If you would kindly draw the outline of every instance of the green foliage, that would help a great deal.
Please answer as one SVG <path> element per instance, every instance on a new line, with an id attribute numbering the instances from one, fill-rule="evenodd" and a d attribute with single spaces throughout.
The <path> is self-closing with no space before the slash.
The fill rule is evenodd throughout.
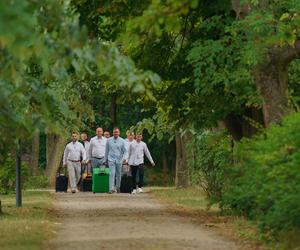
<path id="1" fill-rule="evenodd" d="M 12 192 L 14 192 L 15 189 L 16 173 L 15 171 L 16 167 L 14 159 L 10 156 L 8 156 L 8 157 L 1 161 L 0 170 L 0 193 L 2 194 L 6 194 Z M 22 164 L 21 169 L 22 181 L 21 179 L 22 187 L 23 189 L 24 187 L 24 183 L 28 177 L 29 175 L 29 169 L 27 165 L 26 164 Z"/>
<path id="2" fill-rule="evenodd" d="M 173 171 L 169 171 L 166 173 L 163 172 L 161 168 L 155 167 L 147 167 L 145 171 L 146 178 L 146 182 L 147 186 L 153 187 L 154 186 L 162 187 L 169 186 L 173 186 L 174 184 L 175 174 Z"/>
<path id="3" fill-rule="evenodd" d="M 287 231 L 294 227 L 299 229 L 300 225 L 300 184 L 300 174 L 299 167 L 300 155 L 299 151 L 300 145 L 300 132 L 299 128 L 300 114 L 296 113 L 286 117 L 281 125 L 274 125 L 267 129 L 266 133 L 251 139 L 245 139 L 238 145 L 236 155 L 237 164 L 231 168 L 231 172 L 225 194 L 223 200 L 223 205 L 240 214 L 246 215 L 250 218 L 258 220 L 263 230 L 277 233 L 284 230 Z"/>
<path id="4" fill-rule="evenodd" d="M 20 4 L 13 0 L 4 4 L 0 3 L 0 92 L 0 102 L 2 115 L 0 119 L 1 137 L 1 142 L 9 141 L 17 135 L 21 138 L 28 138 L 37 130 L 64 134 L 67 130 L 73 130 L 83 126 L 83 122 L 87 120 L 94 120 L 94 114 L 89 101 L 86 97 L 91 93 L 93 85 L 100 82 L 109 81 L 111 86 L 126 88 L 130 91 L 137 92 L 145 91 L 153 83 L 159 81 L 159 77 L 151 72 L 137 69 L 133 61 L 119 52 L 118 48 L 111 43 L 100 41 L 96 39 L 89 39 L 86 28 L 79 25 L 78 15 L 73 9 L 69 1 L 62 1 L 56 2 L 48 1 L 24 1 Z"/>
<path id="5" fill-rule="evenodd" d="M 24 185 L 24 189 L 39 189 L 48 188 L 49 186 L 49 181 L 48 177 L 43 175 L 38 175 L 40 176 L 28 176 L 28 178 L 26 178 Z"/>
<path id="6" fill-rule="evenodd" d="M 299 111 L 300 99 L 300 90 L 299 86 L 300 82 L 300 60 L 298 59 L 296 60 L 294 60 L 289 66 L 289 83 L 290 91 L 289 89 L 290 95 L 290 102 L 292 107 L 295 111 Z"/>
<path id="7" fill-rule="evenodd" d="M 206 131 L 194 135 L 193 139 L 188 146 L 188 149 L 194 157 L 188 160 L 188 165 L 192 184 L 201 187 L 209 200 L 210 204 L 219 203 L 222 199 L 223 191 L 227 184 L 227 174 L 230 164 L 232 164 L 232 141 L 225 131 L 221 130 L 216 132 Z"/>

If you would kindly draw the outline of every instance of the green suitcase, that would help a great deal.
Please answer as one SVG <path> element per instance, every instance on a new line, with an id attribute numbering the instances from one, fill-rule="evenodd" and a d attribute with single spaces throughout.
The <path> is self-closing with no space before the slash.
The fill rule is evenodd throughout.
<path id="1" fill-rule="evenodd" d="M 92 184 L 92 192 L 95 193 L 108 193 L 109 191 L 109 174 L 110 176 L 109 168 L 95 168 L 93 169 Z"/>

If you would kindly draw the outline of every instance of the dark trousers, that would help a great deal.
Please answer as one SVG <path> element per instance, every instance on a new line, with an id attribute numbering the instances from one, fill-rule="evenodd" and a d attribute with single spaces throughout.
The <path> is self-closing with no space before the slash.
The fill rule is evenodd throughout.
<path id="1" fill-rule="evenodd" d="M 144 183 L 144 164 L 141 164 L 137 166 L 129 166 L 131 167 L 131 171 L 133 182 L 132 180 L 133 184 L 133 189 L 136 189 L 136 184 L 137 186 L 136 180 L 137 170 L 139 174 L 139 180 L 138 187 L 141 188 L 143 187 Z"/>

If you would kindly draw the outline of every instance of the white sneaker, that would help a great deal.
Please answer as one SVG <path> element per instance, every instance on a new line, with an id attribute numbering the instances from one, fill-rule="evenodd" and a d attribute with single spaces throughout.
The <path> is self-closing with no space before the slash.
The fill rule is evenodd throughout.
<path id="1" fill-rule="evenodd" d="M 133 189 L 132 194 L 136 194 L 137 192 L 137 190 L 135 189 Z"/>
<path id="2" fill-rule="evenodd" d="M 142 188 L 138 188 L 137 191 L 137 193 L 143 193 L 143 192 Z"/>

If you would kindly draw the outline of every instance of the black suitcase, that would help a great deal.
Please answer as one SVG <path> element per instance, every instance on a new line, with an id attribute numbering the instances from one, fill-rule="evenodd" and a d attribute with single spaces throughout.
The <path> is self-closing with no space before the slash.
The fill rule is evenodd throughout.
<path id="1" fill-rule="evenodd" d="M 88 167 L 83 167 L 82 170 L 81 176 L 81 180 L 80 187 L 82 192 L 92 192 L 92 176 L 90 172 L 89 174 Z"/>
<path id="2" fill-rule="evenodd" d="M 56 189 L 55 187 L 56 192 L 67 192 L 68 186 L 68 179 L 66 167 L 63 174 L 62 172 L 62 170 L 61 166 L 58 170 L 56 178 Z"/>
<path id="3" fill-rule="evenodd" d="M 133 190 L 133 185 L 132 176 L 130 174 L 126 173 L 122 175 L 121 181 L 120 192 L 123 193 L 131 193 Z"/>

